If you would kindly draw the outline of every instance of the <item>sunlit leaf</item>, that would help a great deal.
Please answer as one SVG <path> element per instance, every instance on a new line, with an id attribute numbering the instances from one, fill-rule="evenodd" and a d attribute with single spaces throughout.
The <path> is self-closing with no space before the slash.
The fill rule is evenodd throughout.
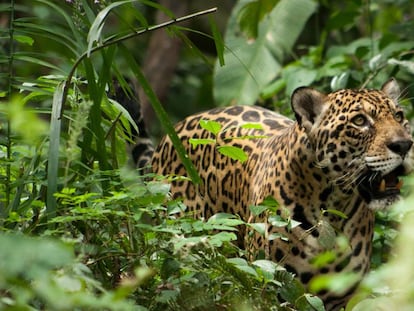
<path id="1" fill-rule="evenodd" d="M 312 258 L 311 262 L 313 266 L 314 266 L 319 269 L 324 267 L 333 262 L 337 257 L 337 253 L 331 250 L 326 250 L 328 251 L 323 252 Z"/>
<path id="2" fill-rule="evenodd" d="M 246 123 L 244 124 L 243 124 L 239 127 L 246 129 L 254 129 L 263 130 L 263 128 L 262 124 L 258 123 Z"/>
<path id="3" fill-rule="evenodd" d="M 216 140 L 212 139 L 198 139 L 190 138 L 189 141 L 193 148 L 197 147 L 199 145 L 203 145 L 212 144 L 216 143 Z"/>
<path id="4" fill-rule="evenodd" d="M 240 148 L 235 146 L 220 146 L 217 148 L 220 153 L 226 156 L 231 158 L 231 159 L 239 161 L 243 163 L 244 162 L 248 159 L 248 155 Z"/>
<path id="5" fill-rule="evenodd" d="M 324 212 L 338 216 L 342 218 L 343 219 L 348 219 L 348 216 L 342 212 L 338 210 L 334 209 L 328 209 L 324 211 Z"/>
<path id="6" fill-rule="evenodd" d="M 16 35 L 15 34 L 14 39 L 17 41 L 21 43 L 27 44 L 31 46 L 33 45 L 34 41 L 35 40 L 31 37 L 22 35 Z"/>
<path id="7" fill-rule="evenodd" d="M 214 135 L 216 136 L 220 131 L 222 126 L 221 125 L 219 122 L 211 120 L 202 120 L 204 119 L 200 120 L 200 127 L 210 132 Z"/>

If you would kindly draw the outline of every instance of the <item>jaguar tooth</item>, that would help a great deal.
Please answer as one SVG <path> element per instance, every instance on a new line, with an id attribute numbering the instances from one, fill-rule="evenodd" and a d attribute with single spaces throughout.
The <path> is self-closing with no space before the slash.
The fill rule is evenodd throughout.
<path id="1" fill-rule="evenodd" d="M 379 190 L 380 192 L 384 192 L 386 189 L 386 184 L 385 179 L 382 179 L 380 183 Z"/>
<path id="2" fill-rule="evenodd" d="M 395 187 L 399 190 L 402 188 L 403 184 L 403 180 L 399 180 Z"/>

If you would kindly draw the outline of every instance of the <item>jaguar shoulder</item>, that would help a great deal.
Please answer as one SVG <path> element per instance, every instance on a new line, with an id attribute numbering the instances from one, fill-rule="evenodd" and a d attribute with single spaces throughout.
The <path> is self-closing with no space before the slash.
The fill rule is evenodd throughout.
<path id="1" fill-rule="evenodd" d="M 326 95 L 310 88 L 298 88 L 292 96 L 291 104 L 296 118 L 296 122 L 264 108 L 248 106 L 237 106 L 214 109 L 188 117 L 175 127 L 180 138 L 204 183 L 199 187 L 185 179 L 173 181 L 171 191 L 174 197 L 183 197 L 185 203 L 197 216 L 207 218 L 218 212 L 238 214 L 244 221 L 267 222 L 265 217 L 252 215 L 248 206 L 259 204 L 269 196 L 275 198 L 281 206 L 277 212 L 288 211 L 290 217 L 301 224 L 292 229 L 267 224 L 268 236 L 274 233 L 282 233 L 288 240 L 277 239 L 269 240 L 256 233 L 253 243 L 243 246 L 252 251 L 263 249 L 269 258 L 282 264 L 306 285 L 315 275 L 335 273 L 343 271 L 356 273 L 361 276 L 369 270 L 375 210 L 384 209 L 399 199 L 401 185 L 400 176 L 408 174 L 411 170 L 412 138 L 409 125 L 397 100 L 400 94 L 398 84 L 392 79 L 379 90 L 340 90 Z M 186 171 L 169 138 L 165 137 L 155 151 L 152 161 L 154 173 L 186 175 Z M 319 239 L 321 231 L 327 225 L 334 229 L 337 235 L 347 239 L 347 247 L 337 247 L 336 257 L 327 265 L 319 267 L 312 264 L 314 258 L 328 249 Z M 324 301 L 328 310 L 336 310 L 343 306 L 358 284 L 356 284 L 343 293 L 321 292 L 320 296 Z M 225 145 L 238 146 L 249 156 L 243 164 L 219 153 L 216 147 Z M 200 120 L 213 120 L 221 124 L 221 132 L 216 136 L 200 127 Z M 192 148 L 189 142 L 189 138 L 213 138 L 217 143 L 202 145 Z M 240 229 L 240 244 L 246 243 L 246 230 Z M 261 129 L 241 126 L 247 123 L 261 123 Z M 340 213 L 329 213 L 335 209 Z"/>

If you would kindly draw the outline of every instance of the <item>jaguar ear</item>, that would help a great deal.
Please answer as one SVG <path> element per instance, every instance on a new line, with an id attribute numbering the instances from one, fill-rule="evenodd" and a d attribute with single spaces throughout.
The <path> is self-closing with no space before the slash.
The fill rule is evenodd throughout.
<path id="1" fill-rule="evenodd" d="M 397 82 L 394 78 L 392 78 L 385 83 L 384 83 L 381 90 L 389 97 L 395 102 L 397 102 L 400 97 L 401 93 L 400 88 Z"/>
<path id="2" fill-rule="evenodd" d="M 308 132 L 309 132 L 317 119 L 322 113 L 326 107 L 326 95 L 314 89 L 306 87 L 301 87 L 296 89 L 292 95 L 291 103 L 297 122 Z"/>

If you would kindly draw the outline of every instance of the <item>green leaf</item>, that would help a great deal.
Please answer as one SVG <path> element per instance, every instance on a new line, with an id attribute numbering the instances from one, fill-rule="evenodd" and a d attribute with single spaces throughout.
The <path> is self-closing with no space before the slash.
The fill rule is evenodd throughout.
<path id="1" fill-rule="evenodd" d="M 217 56 L 220 66 L 224 66 L 225 63 L 224 58 L 224 41 L 222 37 L 221 32 L 218 28 L 217 25 L 212 17 L 209 17 L 210 26 L 212 32 L 215 45 L 217 54 Z"/>
<path id="2" fill-rule="evenodd" d="M 172 275 L 176 273 L 180 270 L 180 263 L 174 258 L 169 257 L 165 258 L 161 266 L 160 273 L 161 278 L 165 280 L 169 278 Z"/>
<path id="3" fill-rule="evenodd" d="M 327 290 L 331 291 L 335 293 L 344 293 L 348 289 L 354 285 L 360 280 L 360 276 L 356 273 L 346 273 L 342 272 L 344 273 L 319 275 L 310 280 L 309 286 L 310 292 L 318 292 L 322 290 Z"/>
<path id="4" fill-rule="evenodd" d="M 74 261 L 74 255 L 72 251 L 69 247 L 58 241 L 50 239 L 31 238 L 20 235 L 11 235 L 0 234 L 0 243 L 6 251 L 0 253 L 0 273 L 2 277 L 15 278 L 23 276 L 31 278 L 41 277 L 47 271 L 59 268 Z"/>
<path id="5" fill-rule="evenodd" d="M 234 265 L 239 266 L 248 266 L 248 262 L 244 259 L 242 258 L 237 257 L 233 258 L 230 258 L 226 259 L 226 261 Z"/>
<path id="6" fill-rule="evenodd" d="M 280 233 L 271 233 L 268 237 L 268 239 L 269 241 L 277 239 L 280 239 L 284 241 L 288 241 L 289 240 L 288 237 Z"/>
<path id="7" fill-rule="evenodd" d="M 274 274 L 279 267 L 280 269 L 280 266 L 276 263 L 272 261 L 268 260 L 256 260 L 252 262 L 253 265 L 258 267 L 264 271 L 270 274 Z"/>
<path id="8" fill-rule="evenodd" d="M 216 140 L 212 139 L 200 139 L 190 138 L 189 141 L 193 148 L 197 147 L 199 145 L 215 144 L 216 142 Z"/>
<path id="9" fill-rule="evenodd" d="M 50 62 L 49 62 L 42 60 L 39 58 L 32 57 L 28 55 L 20 54 L 15 54 L 14 58 L 21 61 L 35 64 L 43 67 L 52 69 L 58 72 L 64 72 L 61 68 Z"/>
<path id="10" fill-rule="evenodd" d="M 263 130 L 263 128 L 262 124 L 258 123 L 244 123 L 246 124 L 242 124 L 240 127 L 244 129 L 254 129 Z"/>
<path id="11" fill-rule="evenodd" d="M 136 0 L 123 0 L 125 1 L 121 1 L 113 3 L 104 8 L 96 17 L 90 28 L 87 38 L 88 43 L 87 52 L 88 57 L 89 57 L 94 43 L 97 42 L 101 41 L 101 36 L 105 22 L 106 19 L 111 10 L 112 10 L 117 7 L 123 5 L 127 3 L 133 2 Z"/>
<path id="12" fill-rule="evenodd" d="M 14 39 L 17 41 L 21 43 L 27 44 L 31 46 L 33 45 L 34 41 L 34 39 L 28 36 L 20 35 L 16 35 L 15 34 Z"/>
<path id="13" fill-rule="evenodd" d="M 273 226 L 279 227 L 283 227 L 288 226 L 289 222 L 289 221 L 283 218 L 279 215 L 272 215 L 274 216 L 270 216 L 268 220 L 271 224 Z"/>
<path id="14" fill-rule="evenodd" d="M 405 61 L 407 60 L 401 61 L 393 58 L 388 60 L 388 63 L 393 65 L 397 65 L 405 69 L 412 74 L 414 73 L 414 62 L 412 61 Z"/>
<path id="15" fill-rule="evenodd" d="M 301 285 L 297 279 L 291 279 L 290 281 L 284 282 L 286 283 L 282 285 L 280 292 L 281 297 L 287 301 L 291 303 L 295 304 L 298 298 L 302 296 L 305 292 L 302 283 Z"/>
<path id="16" fill-rule="evenodd" d="M 60 138 L 61 128 L 61 113 L 63 101 L 63 91 L 64 85 L 62 82 L 56 89 L 53 98 L 52 108 L 52 112 L 50 124 L 49 149 L 48 155 L 47 182 L 48 185 L 47 190 L 47 200 L 46 209 L 49 219 L 53 218 L 56 214 L 57 204 L 56 199 L 54 195 L 57 191 L 58 183 L 59 155 Z"/>
<path id="17" fill-rule="evenodd" d="M 222 231 L 212 236 L 209 236 L 209 241 L 211 244 L 212 245 L 216 247 L 221 247 L 223 244 L 224 243 L 235 241 L 237 240 L 237 236 L 235 233 Z"/>
<path id="18" fill-rule="evenodd" d="M 40 33 L 50 33 L 46 36 L 49 38 L 51 34 L 56 34 L 60 38 L 56 41 L 62 44 L 66 44 L 76 56 L 76 48 L 80 47 L 83 49 L 84 45 L 83 36 L 79 36 L 79 28 L 77 24 L 74 20 L 73 15 L 63 6 L 59 3 L 54 3 L 48 0 L 37 0 L 40 2 L 52 8 L 52 10 L 60 15 L 59 20 L 65 20 L 64 25 L 68 25 L 66 26 L 63 31 L 57 31 L 55 27 L 50 27 L 50 24 L 42 23 L 42 25 L 35 24 L 36 26 L 43 27 L 43 31 Z M 52 25 L 56 26 L 57 22 Z M 88 8 L 85 5 L 84 8 Z"/>
<path id="19" fill-rule="evenodd" d="M 260 235 L 265 236 L 266 232 L 266 227 L 267 227 L 266 223 L 251 223 L 247 225 L 250 225 L 248 226 L 252 228 L 260 234 Z"/>
<path id="20" fill-rule="evenodd" d="M 297 65 L 292 65 L 285 68 L 283 72 L 283 78 L 286 82 L 286 93 L 289 97 L 296 88 L 304 86 L 311 85 L 315 80 L 317 78 L 318 72 L 317 70 L 301 67 Z"/>
<path id="21" fill-rule="evenodd" d="M 251 211 L 254 216 L 257 216 L 261 214 L 269 209 L 267 206 L 263 205 L 259 205 L 255 206 L 249 206 L 250 211 Z"/>
<path id="22" fill-rule="evenodd" d="M 288 224 L 288 229 L 290 230 L 300 225 L 302 223 L 293 219 L 289 219 Z"/>
<path id="23" fill-rule="evenodd" d="M 227 213 L 219 213 L 215 214 L 209 218 L 208 222 L 220 222 L 228 220 L 232 220 L 236 219 L 239 220 L 239 219 L 236 215 Z"/>
<path id="24" fill-rule="evenodd" d="M 6 112 L 10 121 L 14 131 L 20 135 L 26 143 L 30 145 L 34 145 L 40 141 L 44 138 L 48 131 L 48 124 L 43 120 L 38 117 L 37 112 L 25 106 L 26 102 L 21 96 L 13 96 L 8 104 L 1 107 L 0 112 Z"/>
<path id="25" fill-rule="evenodd" d="M 251 267 L 247 262 L 247 261 L 241 258 L 231 258 L 227 259 L 228 262 L 234 265 L 239 269 L 256 277 L 258 276 L 256 270 Z"/>
<path id="26" fill-rule="evenodd" d="M 328 209 L 323 212 L 325 213 L 329 213 L 340 217 L 344 219 L 348 219 L 348 216 L 342 212 L 338 210 L 332 209 Z"/>
<path id="27" fill-rule="evenodd" d="M 331 249 L 335 246 L 336 242 L 336 238 L 337 236 L 335 230 L 329 222 L 324 220 L 320 220 L 318 224 L 319 233 L 318 242 L 323 248 L 327 249 Z"/>
<path id="28" fill-rule="evenodd" d="M 135 122 L 131 116 L 128 110 L 126 109 L 119 103 L 115 100 L 108 98 L 108 101 L 115 107 L 117 111 L 122 113 L 122 114 L 129 122 L 130 126 L 132 126 L 138 133 L 139 131 L 139 130 Z M 103 108 L 105 107 L 104 105 Z"/>
<path id="29" fill-rule="evenodd" d="M 279 204 L 275 198 L 271 196 L 266 197 L 265 199 L 262 203 L 262 205 L 264 205 L 268 207 L 278 208 L 279 206 Z"/>
<path id="30" fill-rule="evenodd" d="M 317 3 L 311 0 L 280 0 L 267 17 L 259 24 L 259 34 L 254 42 L 248 40 L 241 35 L 237 22 L 238 11 L 248 2 L 244 0 L 236 5 L 229 20 L 225 38 L 226 50 L 224 54 L 225 66 L 221 67 L 216 63 L 214 79 L 214 98 L 219 105 L 237 104 L 253 104 L 266 86 L 280 74 L 283 61 L 290 53 L 292 48 L 303 29 L 308 19 L 316 9 Z"/>
<path id="31" fill-rule="evenodd" d="M 108 156 L 105 145 L 105 134 L 102 121 L 102 117 L 101 104 L 105 89 L 106 82 L 109 80 L 109 72 L 116 47 L 109 47 L 107 51 L 102 50 L 101 53 L 105 63 L 107 63 L 107 66 L 103 65 L 99 74 L 96 73 L 90 58 L 83 59 L 83 63 L 85 68 L 86 77 L 88 84 L 88 89 L 90 97 L 93 103 L 90 108 L 88 118 L 89 118 L 88 127 L 90 128 L 93 139 L 96 143 L 94 149 L 87 151 L 83 148 L 83 156 L 87 156 L 87 153 L 92 152 L 101 170 L 106 170 L 110 169 L 110 164 L 108 160 Z M 105 190 L 107 188 L 107 184 L 104 187 Z M 96 80 L 96 76 L 98 76 L 98 81 Z"/>
<path id="32" fill-rule="evenodd" d="M 269 84 L 262 90 L 261 94 L 260 94 L 263 99 L 269 99 L 286 87 L 286 81 L 283 79 L 277 79 Z"/>
<path id="33" fill-rule="evenodd" d="M 237 160 L 243 163 L 244 162 L 248 159 L 248 155 L 240 148 L 235 146 L 219 146 L 217 149 L 221 154 L 229 157 L 234 160 Z"/>
<path id="34" fill-rule="evenodd" d="M 220 123 L 212 120 L 200 120 L 200 123 L 199 121 L 201 128 L 202 128 L 208 131 L 214 135 L 217 136 L 217 135 L 220 131 L 222 126 L 221 125 Z"/>
<path id="35" fill-rule="evenodd" d="M 319 311 L 325 311 L 324 303 L 323 302 L 319 297 L 306 293 L 304 295 L 307 301 L 314 309 L 314 310 Z"/>
<path id="36" fill-rule="evenodd" d="M 240 220 L 239 218 L 232 214 L 223 213 L 219 213 L 214 215 L 208 219 L 207 224 L 212 225 L 218 230 L 218 226 L 225 226 L 230 227 L 226 230 L 231 229 L 229 230 L 233 230 L 236 229 L 231 227 L 233 227 L 244 224 L 244 221 Z"/>
<path id="37" fill-rule="evenodd" d="M 331 263 L 337 258 L 337 253 L 331 250 L 327 250 L 327 251 L 321 253 L 311 259 L 311 261 L 312 265 L 319 269 L 322 268 Z"/>
<path id="38" fill-rule="evenodd" d="M 245 33 L 247 37 L 252 38 L 256 38 L 258 35 L 259 23 L 263 18 L 267 14 L 272 10 L 278 1 L 279 0 L 257 0 L 248 3 L 243 6 L 240 10 L 238 16 L 238 20 L 241 30 Z"/>

